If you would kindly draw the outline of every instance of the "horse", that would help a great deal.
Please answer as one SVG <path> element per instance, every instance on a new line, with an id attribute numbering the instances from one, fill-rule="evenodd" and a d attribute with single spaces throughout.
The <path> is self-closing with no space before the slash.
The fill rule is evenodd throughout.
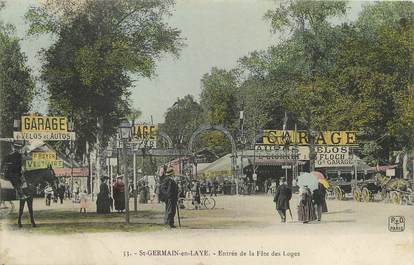
<path id="1" fill-rule="evenodd" d="M 48 184 L 52 187 L 54 193 L 56 194 L 58 183 L 58 179 L 55 175 L 54 170 L 50 167 L 43 169 L 38 169 L 24 172 L 23 175 L 25 180 L 27 184 L 27 187 L 23 187 L 23 192 L 26 198 L 20 199 L 19 207 L 18 224 L 19 227 L 22 227 L 21 219 L 26 201 L 27 201 L 28 208 L 32 227 L 36 227 L 36 226 L 33 214 L 33 195 L 37 193 L 37 188 L 39 184 L 42 189 Z"/>

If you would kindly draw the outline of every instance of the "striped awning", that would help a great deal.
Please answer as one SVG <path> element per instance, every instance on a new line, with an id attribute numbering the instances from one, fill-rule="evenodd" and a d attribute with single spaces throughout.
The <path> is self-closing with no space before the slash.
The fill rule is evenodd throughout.
<path id="1" fill-rule="evenodd" d="M 72 176 L 77 177 L 85 177 L 89 176 L 89 169 L 87 168 L 55 168 L 54 171 L 56 176 L 61 177 L 68 177 Z"/>
<path id="2" fill-rule="evenodd" d="M 260 166 L 278 166 L 289 165 L 293 165 L 297 162 L 298 165 L 305 165 L 306 162 L 304 161 L 300 161 L 300 160 L 295 162 L 295 160 L 285 159 L 274 159 L 258 158 L 260 159 L 255 159 L 254 164 Z M 250 164 L 253 164 L 253 159 L 249 159 Z"/>

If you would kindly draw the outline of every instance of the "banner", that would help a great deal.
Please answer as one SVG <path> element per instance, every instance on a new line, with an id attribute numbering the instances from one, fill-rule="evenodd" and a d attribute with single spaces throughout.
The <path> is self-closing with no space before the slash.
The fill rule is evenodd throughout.
<path id="1" fill-rule="evenodd" d="M 21 131 L 24 132 L 67 132 L 67 117 L 39 116 L 31 115 L 29 116 L 21 116 Z"/>
<path id="2" fill-rule="evenodd" d="M 32 170 L 37 169 L 48 168 L 51 164 L 52 168 L 63 168 L 64 164 L 63 165 L 63 161 L 59 160 L 52 161 L 42 160 L 26 160 L 25 162 L 25 166 L 26 170 Z"/>
<path id="3" fill-rule="evenodd" d="M 255 147 L 255 156 L 259 158 L 264 158 L 268 157 L 274 159 L 292 159 L 305 160 L 309 160 L 309 148 L 306 146 L 298 146 L 296 151 L 293 146 L 289 146 L 288 150 L 284 150 L 282 146 L 270 145 L 260 144 L 256 144 Z"/>
<path id="4" fill-rule="evenodd" d="M 284 132 L 283 130 L 272 130 L 268 129 L 264 131 L 263 144 L 268 145 L 281 145 L 290 144 L 305 145 L 309 145 L 309 139 L 308 132 L 303 130 L 299 131 L 288 130 Z M 357 145 L 357 131 L 324 131 L 322 132 L 316 132 L 315 139 L 315 145 Z"/>
<path id="5" fill-rule="evenodd" d="M 33 152 L 32 155 L 32 160 L 41 160 L 52 161 L 57 160 L 57 157 L 56 152 Z"/>
<path id="6" fill-rule="evenodd" d="M 348 151 L 350 151 L 348 146 L 318 146 L 314 148 L 316 153 L 315 167 L 352 167 L 354 163 L 353 155 Z"/>

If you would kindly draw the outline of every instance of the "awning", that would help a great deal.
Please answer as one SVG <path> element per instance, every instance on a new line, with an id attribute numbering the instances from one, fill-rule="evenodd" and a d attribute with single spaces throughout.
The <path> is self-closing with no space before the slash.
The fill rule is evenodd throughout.
<path id="1" fill-rule="evenodd" d="M 72 177 L 70 176 L 79 177 L 85 177 L 89 176 L 89 169 L 87 168 L 55 168 L 54 171 L 56 176 L 61 177 Z M 73 173 L 72 171 L 73 169 Z"/>
<path id="2" fill-rule="evenodd" d="M 286 159 L 267 159 L 264 158 L 260 159 L 255 159 L 254 163 L 258 166 L 277 166 L 290 165 L 294 165 L 295 163 L 295 161 L 294 160 Z M 305 165 L 306 163 L 307 162 L 303 161 L 298 160 L 297 163 L 299 165 Z M 253 159 L 249 159 L 250 164 L 253 164 Z"/>

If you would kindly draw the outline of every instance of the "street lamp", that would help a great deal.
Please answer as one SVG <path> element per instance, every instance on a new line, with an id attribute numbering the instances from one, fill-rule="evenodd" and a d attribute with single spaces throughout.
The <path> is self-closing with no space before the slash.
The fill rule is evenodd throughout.
<path id="1" fill-rule="evenodd" d="M 119 138 L 122 142 L 123 162 L 123 168 L 125 188 L 125 200 L 126 222 L 128 225 L 130 221 L 129 214 L 129 184 L 127 174 L 127 151 L 126 147 L 127 141 L 130 141 L 132 133 L 132 129 L 131 125 L 128 120 L 123 120 L 119 126 L 118 128 L 118 132 Z"/>

